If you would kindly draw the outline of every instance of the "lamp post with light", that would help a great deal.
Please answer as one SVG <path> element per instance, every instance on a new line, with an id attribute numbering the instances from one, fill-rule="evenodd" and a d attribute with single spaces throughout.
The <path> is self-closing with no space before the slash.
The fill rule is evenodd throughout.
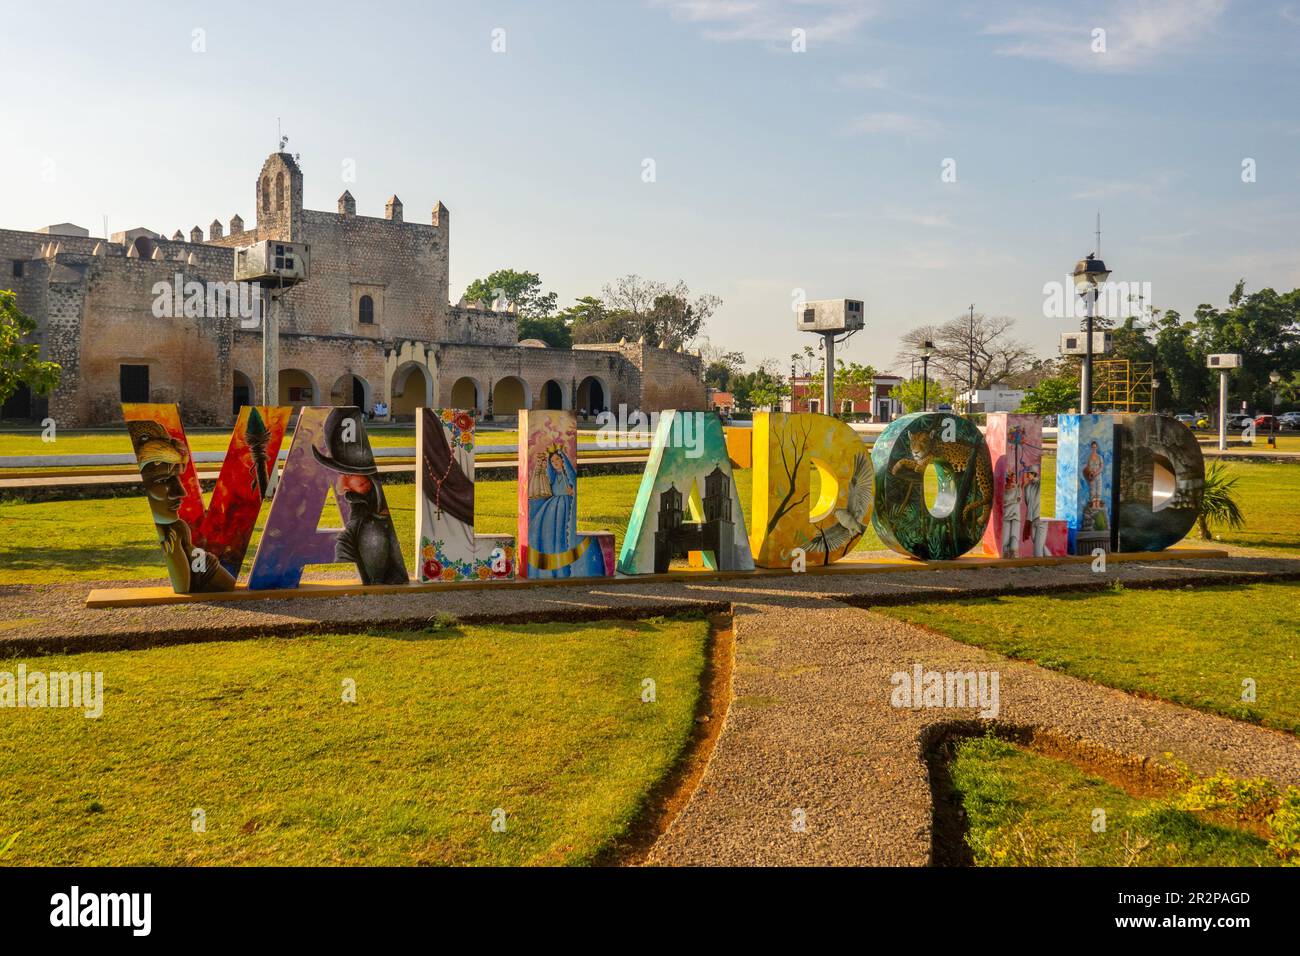
<path id="1" fill-rule="evenodd" d="M 1073 277 L 1077 293 L 1085 299 L 1086 311 L 1086 335 L 1084 360 L 1081 377 L 1080 411 L 1084 414 L 1090 414 L 1092 403 L 1092 373 L 1094 320 L 1099 289 L 1107 280 L 1110 274 L 1102 260 L 1096 258 L 1095 254 L 1089 254 L 1077 263 L 1073 273 Z"/>

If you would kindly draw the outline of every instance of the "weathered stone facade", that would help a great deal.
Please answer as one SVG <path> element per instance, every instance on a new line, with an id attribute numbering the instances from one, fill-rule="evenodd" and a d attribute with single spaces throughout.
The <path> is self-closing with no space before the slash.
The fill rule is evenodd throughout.
<path id="1" fill-rule="evenodd" d="M 448 302 L 450 213 L 437 202 L 427 223 L 407 221 L 399 198 L 390 198 L 383 217 L 359 216 L 350 192 L 340 197 L 337 213 L 303 209 L 303 177 L 294 156 L 273 152 L 255 182 L 257 226 L 247 230 L 241 217 L 211 222 L 206 241 L 198 225 L 169 239 L 147 229 L 133 229 L 97 240 L 67 223 L 44 232 L 0 231 L 0 286 L 15 289 L 20 307 L 37 321 L 42 355 L 63 365 L 63 384 L 47 401 L 31 408 L 33 418 L 48 414 L 63 428 L 120 421 L 119 404 L 126 396 L 179 404 L 188 424 L 228 424 L 238 404 L 261 401 L 261 329 L 242 319 L 220 294 L 191 300 L 188 290 L 232 281 L 234 248 L 270 238 L 306 242 L 310 247 L 310 280 L 280 295 L 280 404 L 388 404 L 393 417 L 409 417 L 420 404 L 468 407 L 501 419 L 514 416 L 521 406 L 595 411 L 625 403 L 630 409 L 705 408 L 699 356 L 633 344 L 578 346 L 572 350 L 518 345 L 515 314 Z M 181 292 L 162 297 L 164 316 L 155 315 L 163 285 Z"/>

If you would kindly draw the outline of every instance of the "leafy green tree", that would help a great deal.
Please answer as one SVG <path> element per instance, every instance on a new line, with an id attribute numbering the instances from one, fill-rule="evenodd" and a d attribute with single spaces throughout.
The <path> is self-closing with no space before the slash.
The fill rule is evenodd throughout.
<path id="1" fill-rule="evenodd" d="M 557 315 L 537 318 L 520 318 L 518 322 L 518 340 L 537 339 L 544 341 L 553 348 L 571 348 L 572 344 L 571 330 L 562 317 Z"/>
<path id="2" fill-rule="evenodd" d="M 877 372 L 873 366 L 856 363 L 846 363 L 841 359 L 836 362 L 836 371 L 834 383 L 833 408 L 826 411 L 835 412 L 842 407 L 842 402 L 856 396 L 861 401 L 864 393 L 869 406 L 873 405 L 871 392 Z M 810 381 L 810 395 L 819 397 L 823 390 L 825 374 L 823 367 L 817 369 L 813 374 Z"/>
<path id="3" fill-rule="evenodd" d="M 624 338 L 631 340 L 639 339 L 640 331 L 631 315 L 620 310 L 609 310 L 601 299 L 591 296 L 585 296 L 576 300 L 575 304 L 560 312 L 559 317 L 564 320 L 570 330 L 572 341 L 576 343 L 612 343 Z"/>
<path id="4" fill-rule="evenodd" d="M 1043 415 L 1054 415 L 1063 414 L 1078 406 L 1079 396 L 1079 384 L 1077 379 L 1065 375 L 1046 379 L 1030 389 L 1022 400 L 1019 411 L 1025 413 Z"/>
<path id="5" fill-rule="evenodd" d="M 515 303 L 518 315 L 522 318 L 543 318 L 555 313 L 557 293 L 543 293 L 541 279 L 537 273 L 510 269 L 498 269 L 485 278 L 475 280 L 465 289 L 464 298 L 468 301 L 490 305 L 501 298 Z"/>
<path id="6" fill-rule="evenodd" d="M 61 376 L 61 368 L 57 363 L 39 360 L 39 344 L 23 341 L 36 331 L 36 323 L 18 308 L 16 294 L 9 290 L 0 290 L 0 402 L 6 400 L 24 383 L 34 394 L 45 395 L 57 387 Z"/>
<path id="7" fill-rule="evenodd" d="M 744 363 L 743 353 L 737 352 L 726 352 L 718 355 L 709 361 L 705 368 L 704 375 L 704 383 L 708 386 L 723 391 L 729 390 L 733 378 L 741 374 Z"/>
<path id="8" fill-rule="evenodd" d="M 924 399 L 927 400 L 931 411 L 941 404 L 951 404 L 955 397 L 955 390 L 933 379 L 928 381 L 928 387 L 923 378 L 905 379 L 901 384 L 891 389 L 890 396 L 901 402 L 905 413 L 915 412 L 924 410 Z"/>

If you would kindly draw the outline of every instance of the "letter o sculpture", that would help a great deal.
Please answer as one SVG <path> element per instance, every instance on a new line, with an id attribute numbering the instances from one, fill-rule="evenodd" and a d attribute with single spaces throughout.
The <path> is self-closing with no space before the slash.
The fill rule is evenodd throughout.
<path id="1" fill-rule="evenodd" d="M 948 413 L 911 413 L 890 423 L 871 448 L 875 481 L 875 499 L 872 519 L 877 535 L 893 550 L 924 560 L 953 560 L 980 544 L 989 518 L 994 494 L 990 453 L 981 432 L 970 420 Z M 925 472 L 932 464 L 939 484 L 933 511 L 926 504 L 924 488 Z"/>
<path id="2" fill-rule="evenodd" d="M 1180 541 L 1195 526 L 1204 489 L 1204 459 L 1195 435 L 1185 424 L 1171 417 L 1155 414 L 1123 414 L 1115 418 L 1116 462 L 1119 507 L 1115 550 L 1122 552 L 1160 551 Z"/>

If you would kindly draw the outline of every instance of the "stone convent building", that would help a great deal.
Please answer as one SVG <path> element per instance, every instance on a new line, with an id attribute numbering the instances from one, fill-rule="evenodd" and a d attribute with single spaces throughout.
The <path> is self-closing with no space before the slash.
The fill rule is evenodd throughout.
<path id="1" fill-rule="evenodd" d="M 257 308 L 230 287 L 234 248 L 269 238 L 310 244 L 310 281 L 284 292 L 280 301 L 279 404 L 356 404 L 368 410 L 383 401 L 394 419 L 407 419 L 419 405 L 472 408 L 497 419 L 514 417 L 520 408 L 551 408 L 593 412 L 627 403 L 628 409 L 705 408 L 699 356 L 628 343 L 552 349 L 538 342 L 518 343 L 514 313 L 448 301 L 450 218 L 446 206 L 436 203 L 427 222 L 407 222 L 399 198 L 389 198 L 382 217 L 361 215 L 346 190 L 332 213 L 303 208 L 303 175 L 293 155 L 276 151 L 265 160 L 255 186 L 256 225 L 247 229 L 239 216 L 169 238 L 142 228 L 114 234 L 109 241 L 90 237 L 86 229 L 66 223 L 31 232 L 0 230 L 0 287 L 16 290 L 19 307 L 36 320 L 42 356 L 63 366 L 63 384 L 47 399 L 35 400 L 24 390 L 5 404 L 5 418 L 53 418 L 60 428 L 119 422 L 121 401 L 177 402 L 188 425 L 226 425 L 241 404 L 261 403 L 261 328 L 240 316 Z M 161 283 L 177 291 L 160 297 Z M 198 282 L 208 294 L 191 296 Z"/>

